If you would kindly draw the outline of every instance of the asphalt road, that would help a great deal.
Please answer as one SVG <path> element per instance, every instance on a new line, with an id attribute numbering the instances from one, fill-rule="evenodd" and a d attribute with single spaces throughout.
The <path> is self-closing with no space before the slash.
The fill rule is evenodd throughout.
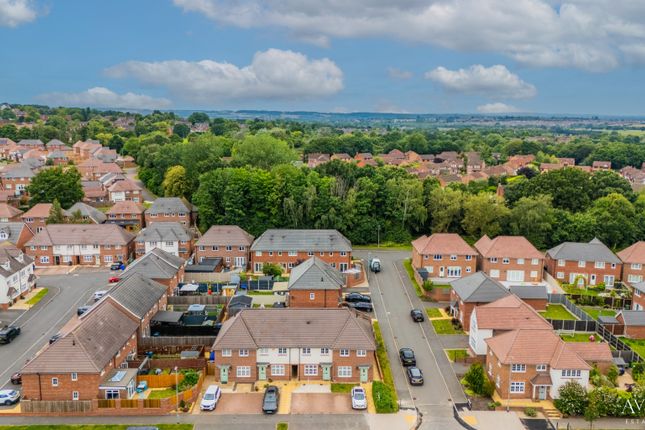
<path id="1" fill-rule="evenodd" d="M 93 293 L 98 290 L 106 289 L 110 275 L 108 271 L 102 272 L 53 276 L 43 276 L 37 280 L 37 286 L 49 288 L 48 294 L 35 306 L 29 310 L 20 314 L 12 323 L 21 327 L 21 335 L 9 344 L 0 346 L 0 388 L 20 388 L 13 386 L 10 382 L 11 375 L 17 371 L 47 343 L 50 337 L 57 333 L 63 325 L 67 323 L 76 312 L 77 307 L 93 302 Z"/>
<path id="2" fill-rule="evenodd" d="M 402 264 L 402 260 L 409 257 L 409 252 L 387 251 L 372 251 L 355 251 L 356 256 L 367 259 L 368 253 L 381 259 L 382 271 L 377 274 L 369 273 L 370 289 L 375 310 L 388 352 L 401 407 L 416 407 L 422 416 L 422 429 L 462 429 L 461 425 L 454 419 L 452 407 L 453 402 L 465 402 L 466 399 L 460 384 L 443 350 L 444 346 L 427 319 L 422 323 L 414 323 L 409 315 L 413 308 L 424 309 L 424 304 L 416 295 L 413 287 Z M 410 347 L 415 351 L 417 366 L 423 371 L 425 383 L 423 387 L 409 386 L 404 368 L 399 361 L 398 350 L 403 347 Z"/>
<path id="3" fill-rule="evenodd" d="M 146 188 L 145 184 L 137 177 L 137 168 L 128 168 L 124 170 L 125 176 L 129 179 L 136 183 L 136 184 L 142 188 L 142 194 L 144 201 L 154 201 L 156 198 L 156 196 Z"/>

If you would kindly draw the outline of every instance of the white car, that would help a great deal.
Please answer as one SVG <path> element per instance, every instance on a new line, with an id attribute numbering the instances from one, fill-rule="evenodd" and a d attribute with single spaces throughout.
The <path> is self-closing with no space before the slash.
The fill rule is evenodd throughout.
<path id="1" fill-rule="evenodd" d="M 367 409 L 367 399 L 365 390 L 361 387 L 357 386 L 352 388 L 351 393 L 352 408 L 359 410 Z"/>
<path id="2" fill-rule="evenodd" d="M 211 411 L 215 409 L 219 400 L 221 396 L 221 392 L 220 388 L 216 385 L 210 385 L 206 390 L 201 400 L 200 409 L 204 411 Z"/>
<path id="3" fill-rule="evenodd" d="M 0 390 L 0 405 L 8 406 L 17 403 L 20 399 L 20 394 L 18 391 L 14 390 Z"/>
<path id="4" fill-rule="evenodd" d="M 94 301 L 98 301 L 99 300 L 104 296 L 106 295 L 108 291 L 104 290 L 99 290 L 101 291 L 96 291 L 94 294 Z"/>

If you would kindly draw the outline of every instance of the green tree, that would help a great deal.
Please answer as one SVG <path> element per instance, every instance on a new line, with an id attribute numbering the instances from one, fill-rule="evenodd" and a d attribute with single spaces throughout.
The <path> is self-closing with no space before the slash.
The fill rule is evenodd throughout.
<path id="1" fill-rule="evenodd" d="M 238 165 L 243 166 L 247 165 L 264 169 L 269 169 L 273 166 L 281 164 L 289 163 L 298 159 L 295 151 L 288 146 L 287 142 L 274 138 L 267 134 L 247 135 L 242 141 L 234 144 L 232 151 L 233 159 Z"/>
<path id="2" fill-rule="evenodd" d="M 182 123 L 178 123 L 173 126 L 173 134 L 177 135 L 182 138 L 186 138 L 190 133 L 191 131 L 190 127 L 186 124 Z"/>
<path id="3" fill-rule="evenodd" d="M 55 199 L 64 207 L 69 207 L 82 199 L 84 195 L 81 183 L 81 176 L 75 167 L 65 168 L 57 167 L 42 170 L 35 175 L 27 189 L 30 196 L 30 205 L 32 206 L 38 203 L 53 203 Z"/>
<path id="4" fill-rule="evenodd" d="M 612 248 L 618 248 L 627 246 L 633 243 L 636 239 L 638 231 L 638 227 L 635 222 L 636 218 L 636 212 L 631 202 L 621 194 L 614 193 L 598 199 L 594 203 L 592 207 L 589 211 L 590 216 L 594 219 L 596 228 L 594 233 L 599 239 Z"/>
<path id="5" fill-rule="evenodd" d="M 600 417 L 599 405 L 594 401 L 590 399 L 584 411 L 584 418 L 590 425 L 590 429 L 593 429 L 593 422 Z"/>
<path id="6" fill-rule="evenodd" d="M 57 199 L 54 199 L 52 206 L 50 210 L 48 218 L 46 220 L 46 224 L 61 224 L 65 223 L 65 219 L 63 211 L 61 205 Z"/>
<path id="7" fill-rule="evenodd" d="M 555 221 L 555 213 L 551 203 L 551 196 L 539 195 L 534 197 L 523 197 L 518 200 L 510 212 L 509 221 L 509 232 L 513 235 L 525 236 L 533 245 L 540 249 L 546 248 L 549 244 L 549 240 Z"/>
<path id="8" fill-rule="evenodd" d="M 462 223 L 465 232 L 472 237 L 480 237 L 485 234 L 492 237 L 499 235 L 502 231 L 508 218 L 510 211 L 505 205 L 503 199 L 493 194 L 482 193 L 477 195 L 470 195 L 465 198 L 463 206 L 464 212 Z"/>
<path id="9" fill-rule="evenodd" d="M 572 416 L 578 416 L 583 414 L 586 408 L 588 402 L 587 393 L 584 387 L 581 386 L 578 382 L 572 381 L 568 381 L 558 389 L 559 398 L 554 401 L 556 408 L 565 415 Z"/>
<path id="10" fill-rule="evenodd" d="M 282 272 L 283 271 L 281 266 L 277 264 L 269 263 L 265 263 L 262 270 L 264 275 L 270 276 L 277 277 L 281 276 Z"/>
<path id="11" fill-rule="evenodd" d="M 460 224 L 462 216 L 462 207 L 464 200 L 464 195 L 462 191 L 448 188 L 435 188 L 431 190 L 427 200 L 428 212 L 431 219 L 432 232 L 454 232 Z"/>
<path id="12" fill-rule="evenodd" d="M 169 197 L 187 197 L 187 191 L 186 170 L 182 165 L 177 165 L 170 168 L 166 171 L 162 185 L 164 192 L 164 196 Z"/>
<path id="13" fill-rule="evenodd" d="M 202 112 L 194 112 L 186 119 L 192 124 L 209 122 L 210 118 L 209 117 L 206 113 Z"/>

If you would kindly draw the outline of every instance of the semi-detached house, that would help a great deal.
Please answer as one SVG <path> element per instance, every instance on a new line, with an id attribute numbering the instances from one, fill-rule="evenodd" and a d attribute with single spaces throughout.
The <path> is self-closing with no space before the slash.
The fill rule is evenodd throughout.
<path id="1" fill-rule="evenodd" d="M 485 235 L 473 245 L 479 254 L 478 261 L 479 269 L 493 278 L 503 282 L 515 284 L 520 283 L 541 283 L 543 278 L 544 255 L 539 251 L 523 236 L 498 236 L 492 239 Z"/>
<path id="2" fill-rule="evenodd" d="M 547 251 L 546 256 L 546 267 L 548 273 L 561 283 L 575 284 L 580 286 L 587 285 L 597 285 L 602 283 L 611 288 L 616 281 L 621 281 L 622 262 L 611 250 L 595 237 L 589 243 L 565 242 Z"/>
<path id="3" fill-rule="evenodd" d="M 317 257 L 313 257 L 293 268 L 290 275 L 288 285 L 288 305 L 291 309 L 296 307 L 301 308 L 305 307 L 310 308 L 337 308 L 342 300 L 342 289 L 345 285 L 345 278 L 339 271 Z"/>
<path id="4" fill-rule="evenodd" d="M 427 271 L 428 277 L 435 281 L 444 279 L 447 281 L 471 274 L 476 272 L 477 256 L 477 252 L 464 241 L 458 234 L 450 233 L 435 233 L 430 236 L 422 236 L 412 242 L 412 264 L 415 269 Z"/>
<path id="5" fill-rule="evenodd" d="M 34 288 L 35 278 L 33 271 L 33 259 L 23 253 L 20 249 L 8 242 L 4 242 L 0 244 L 0 309 L 5 310 L 19 298 L 24 296 Z"/>
<path id="6" fill-rule="evenodd" d="M 226 267 L 238 267 L 246 269 L 249 262 L 249 255 L 251 246 L 253 243 L 254 237 L 238 226 L 234 225 L 212 225 L 202 237 L 197 240 L 195 250 L 195 261 L 199 263 L 208 258 L 221 258 Z"/>
<path id="7" fill-rule="evenodd" d="M 645 278 L 645 241 L 639 241 L 619 252 L 616 254 L 623 264 L 621 276 L 622 280 L 630 285 L 642 282 Z"/>
<path id="8" fill-rule="evenodd" d="M 177 222 L 164 222 L 162 223 L 155 223 L 146 227 L 139 232 L 135 240 L 135 249 L 137 257 L 140 257 L 154 249 L 159 248 L 171 254 L 184 259 L 189 259 L 193 251 L 193 235 L 191 231 L 186 228 L 186 226 Z"/>
<path id="9" fill-rule="evenodd" d="M 317 380 L 352 383 L 372 381 L 375 370 L 375 352 L 376 346 L 370 319 L 349 309 L 251 309 L 243 310 L 224 323 L 212 348 L 215 353 L 216 380 L 222 383 L 279 380 Z"/>

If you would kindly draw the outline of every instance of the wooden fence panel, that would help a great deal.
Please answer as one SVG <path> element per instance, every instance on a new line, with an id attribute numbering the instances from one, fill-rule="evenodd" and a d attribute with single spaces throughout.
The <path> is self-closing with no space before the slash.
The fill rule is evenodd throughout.
<path id="1" fill-rule="evenodd" d="M 137 376 L 137 382 L 146 381 L 149 388 L 165 388 L 174 386 L 178 382 L 182 382 L 185 376 L 181 374 L 178 375 L 172 374 L 164 374 L 160 375 L 141 375 Z"/>
<path id="2" fill-rule="evenodd" d="M 23 400 L 20 404 L 22 413 L 49 413 L 53 414 L 74 413 L 78 413 L 80 414 L 92 411 L 92 401 L 35 401 Z"/>

